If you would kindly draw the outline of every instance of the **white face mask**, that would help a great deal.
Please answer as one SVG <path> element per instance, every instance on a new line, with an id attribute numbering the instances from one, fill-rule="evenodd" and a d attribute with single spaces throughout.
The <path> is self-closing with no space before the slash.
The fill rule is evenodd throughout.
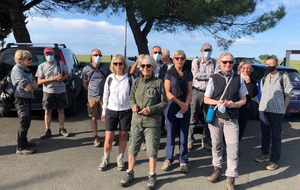
<path id="1" fill-rule="evenodd" d="M 101 62 L 102 57 L 98 56 L 93 56 L 93 59 L 96 64 L 100 64 Z"/>
<path id="2" fill-rule="evenodd" d="M 52 55 L 49 55 L 45 56 L 45 57 L 48 62 L 53 62 L 54 58 L 54 56 Z"/>
<path id="3" fill-rule="evenodd" d="M 153 57 L 156 62 L 159 62 L 161 59 L 161 54 L 156 53 L 156 55 L 155 53 Z"/>
<path id="4" fill-rule="evenodd" d="M 217 108 L 218 106 L 218 111 L 222 113 L 222 114 L 225 113 L 226 109 L 227 108 L 223 105 L 218 105 Z"/>

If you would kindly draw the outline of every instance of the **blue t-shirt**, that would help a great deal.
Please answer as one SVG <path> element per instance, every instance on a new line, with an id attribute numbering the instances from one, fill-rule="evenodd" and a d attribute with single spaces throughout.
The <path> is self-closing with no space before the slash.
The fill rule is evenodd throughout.
<path id="1" fill-rule="evenodd" d="M 100 63 L 102 64 L 98 67 L 96 67 L 96 68 L 91 65 L 88 65 L 84 67 L 82 73 L 81 78 L 87 81 L 88 83 L 88 96 L 86 96 L 90 99 L 102 99 L 104 88 L 105 81 L 108 75 L 111 74 L 110 67 L 105 64 Z"/>

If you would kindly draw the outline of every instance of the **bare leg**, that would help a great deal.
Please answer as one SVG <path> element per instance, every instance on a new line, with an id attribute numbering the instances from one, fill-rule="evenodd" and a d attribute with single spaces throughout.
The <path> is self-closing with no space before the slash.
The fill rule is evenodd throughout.
<path id="1" fill-rule="evenodd" d="M 127 145 L 128 132 L 126 131 L 119 131 L 119 151 L 120 153 L 124 153 Z"/>
<path id="2" fill-rule="evenodd" d="M 105 136 L 104 149 L 104 153 L 110 153 L 112 149 L 112 144 L 114 137 L 115 132 L 113 131 L 106 131 Z"/>
<path id="3" fill-rule="evenodd" d="M 49 110 L 45 110 L 45 113 L 44 117 L 46 130 L 49 130 L 50 128 L 50 126 L 52 118 L 52 111 L 50 108 Z"/>
<path id="4" fill-rule="evenodd" d="M 60 128 L 63 128 L 64 127 L 65 117 L 64 113 L 64 109 L 57 109 L 59 122 L 60 126 Z"/>
<path id="5" fill-rule="evenodd" d="M 132 156 L 128 155 L 128 169 L 129 171 L 133 171 L 134 169 L 135 164 L 136 160 L 136 156 Z"/>
<path id="6" fill-rule="evenodd" d="M 157 160 L 156 158 L 149 158 L 149 165 L 150 173 L 155 173 L 155 171 Z"/>
<path id="7" fill-rule="evenodd" d="M 93 117 L 91 117 L 91 125 L 93 132 L 94 136 L 97 136 L 98 129 L 97 118 Z"/>

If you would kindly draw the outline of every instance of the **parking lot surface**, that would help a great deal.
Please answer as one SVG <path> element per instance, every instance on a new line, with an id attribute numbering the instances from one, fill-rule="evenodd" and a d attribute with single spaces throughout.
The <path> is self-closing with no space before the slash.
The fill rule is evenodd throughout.
<path id="1" fill-rule="evenodd" d="M 18 119 L 15 114 L 9 117 L 0 118 L 0 190 L 7 190 L 19 189 L 32 190 L 53 189 L 61 190 L 99 190 L 114 189 L 112 190 L 125 189 L 119 186 L 119 182 L 125 175 L 125 171 L 118 171 L 116 167 L 116 157 L 118 153 L 118 147 L 113 147 L 110 160 L 111 164 L 106 171 L 98 171 L 97 169 L 103 155 L 103 146 L 97 148 L 93 146 L 93 139 L 89 119 L 86 112 L 86 105 L 84 101 L 78 101 L 79 112 L 74 116 L 70 117 L 66 117 L 66 127 L 71 136 L 67 138 L 58 136 L 58 123 L 56 115 L 53 117 L 53 121 L 51 126 L 54 137 L 44 140 L 38 139 L 44 130 L 43 114 L 34 112 L 31 127 L 27 136 L 38 145 L 35 147 L 36 153 L 32 155 L 16 155 L 16 143 L 18 124 Z M 241 190 L 247 189 L 260 190 L 267 190 L 271 189 L 282 190 L 291 189 L 289 190 L 300 189 L 300 153 L 299 149 L 300 141 L 300 119 L 286 117 L 282 127 L 282 135 L 283 139 L 282 152 L 282 158 L 276 171 L 269 171 L 265 170 L 266 163 L 255 163 L 254 158 L 260 154 L 260 133 L 259 122 L 256 120 L 250 120 L 246 129 L 245 136 L 240 145 L 239 172 L 240 176 L 236 180 L 236 189 Z M 218 190 L 226 189 L 225 184 L 226 178 L 224 174 L 226 167 L 226 160 L 224 160 L 223 170 L 223 174 L 220 180 L 214 184 L 210 183 L 206 178 L 214 171 L 211 162 L 211 152 L 200 147 L 200 134 L 196 134 L 196 145 L 195 149 L 189 152 L 189 173 L 185 174 L 180 173 L 179 168 L 179 162 L 175 160 L 170 171 L 166 172 L 161 171 L 161 167 L 165 156 L 165 136 L 161 140 L 160 148 L 158 156 L 157 173 L 158 182 L 157 189 L 164 190 L 192 190 L 197 189 L 206 190 L 211 189 Z M 137 164 L 135 168 L 135 181 L 127 189 L 145 189 L 146 185 L 146 177 L 148 173 L 148 160 L 146 152 L 141 151 L 137 158 Z M 102 122 L 99 122 L 99 134 L 103 142 L 104 139 L 104 127 Z M 174 153 L 179 153 L 177 145 Z"/>

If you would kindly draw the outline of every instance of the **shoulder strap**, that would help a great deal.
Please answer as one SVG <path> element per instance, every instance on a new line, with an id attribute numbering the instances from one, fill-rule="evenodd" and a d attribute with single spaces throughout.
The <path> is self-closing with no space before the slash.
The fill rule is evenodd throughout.
<path id="1" fill-rule="evenodd" d="M 128 81 L 130 86 L 130 90 L 132 86 L 132 75 L 129 73 L 127 73 Z"/>

